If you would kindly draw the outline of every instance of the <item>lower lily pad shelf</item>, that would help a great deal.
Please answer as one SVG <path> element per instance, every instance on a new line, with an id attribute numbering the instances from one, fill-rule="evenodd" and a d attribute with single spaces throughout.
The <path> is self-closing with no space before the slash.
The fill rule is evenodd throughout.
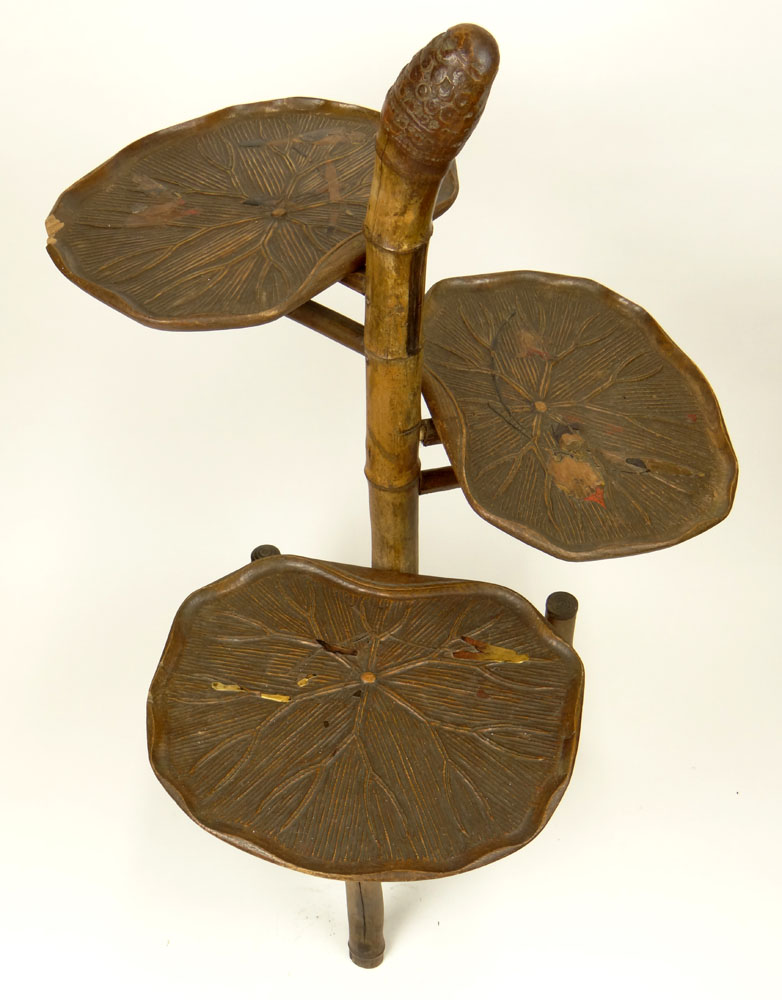
<path id="1" fill-rule="evenodd" d="M 722 520 L 731 508 L 737 477 L 736 461 L 715 396 L 701 373 L 643 309 L 592 280 L 527 271 L 443 280 L 427 293 L 424 310 L 424 394 L 439 435 L 469 503 L 488 522 L 555 556 L 573 560 L 603 558 L 652 550 L 683 541 Z"/>
<path id="2" fill-rule="evenodd" d="M 582 662 L 526 600 L 510 591 L 489 584 L 411 576 L 282 556 L 270 555 L 193 594 L 180 609 L 150 691 L 148 736 L 151 761 L 159 778 L 181 807 L 205 829 L 242 849 L 289 867 L 337 879 L 402 880 L 442 876 L 477 867 L 520 848 L 543 828 L 569 781 L 577 745 L 583 687 Z"/>

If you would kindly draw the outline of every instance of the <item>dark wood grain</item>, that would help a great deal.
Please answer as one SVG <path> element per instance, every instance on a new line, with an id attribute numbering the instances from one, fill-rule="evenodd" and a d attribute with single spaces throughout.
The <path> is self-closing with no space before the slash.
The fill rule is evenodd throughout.
<path id="1" fill-rule="evenodd" d="M 573 560 L 618 556 L 670 546 L 710 527 L 726 516 L 732 504 L 737 474 L 736 462 L 716 399 L 704 377 L 644 310 L 593 281 L 534 272 L 514 272 L 442 281 L 428 292 L 424 313 L 424 395 L 466 497 L 479 514 L 498 527 L 551 554 Z"/>
<path id="2" fill-rule="evenodd" d="M 84 290 L 146 325 L 164 329 L 217 329 L 257 325 L 282 316 L 361 265 L 364 257 L 363 225 L 372 177 L 379 113 L 364 108 L 314 99 L 296 98 L 233 107 L 155 133 L 132 144 L 63 193 L 47 221 L 49 254 L 62 272 Z M 443 183 L 436 210 L 441 213 L 455 200 L 458 186 L 453 169 Z"/>
<path id="3" fill-rule="evenodd" d="M 569 781 L 576 749 L 583 681 L 581 662 L 522 597 L 494 586 L 348 567 L 271 555 L 192 595 L 180 609 L 149 694 L 149 748 L 154 770 L 181 807 L 210 832 L 250 852 L 291 867 L 331 877 L 394 880 L 442 876 L 484 864 L 520 847 L 542 829 Z"/>

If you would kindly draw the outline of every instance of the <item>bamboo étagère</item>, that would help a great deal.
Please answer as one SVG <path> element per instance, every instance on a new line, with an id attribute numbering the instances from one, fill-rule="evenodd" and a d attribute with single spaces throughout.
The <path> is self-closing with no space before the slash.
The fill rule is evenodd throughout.
<path id="1" fill-rule="evenodd" d="M 176 803 L 209 833 L 262 859 L 346 883 L 350 958 L 363 969 L 379 966 L 384 954 L 382 882 L 437 878 L 476 868 L 514 852 L 542 830 L 570 782 L 578 742 L 584 682 L 582 664 L 572 647 L 578 602 L 567 592 L 549 595 L 544 618 L 520 595 L 490 584 L 418 575 L 418 496 L 460 486 L 474 509 L 490 523 L 563 559 L 605 558 L 674 544 L 716 523 L 731 509 L 737 465 L 716 401 L 702 375 L 642 310 L 592 281 L 527 271 L 449 279 L 425 293 L 427 252 L 434 217 L 451 205 L 458 192 L 454 160 L 481 116 L 500 61 L 497 45 L 486 29 L 462 23 L 435 38 L 404 68 L 377 112 L 304 97 L 236 106 L 151 135 L 132 144 L 63 193 L 47 221 L 48 251 L 58 268 L 80 287 L 139 322 L 162 329 L 201 330 L 257 325 L 285 315 L 366 357 L 366 476 L 369 485 L 372 569 L 285 555 L 271 544 L 254 548 L 250 564 L 189 596 L 174 621 L 148 696 L 148 747 L 153 770 Z M 311 298 L 338 280 L 367 297 L 364 327 Z M 418 447 L 442 444 L 452 465 L 421 471 Z M 422 390 L 433 418 L 421 421 Z"/>

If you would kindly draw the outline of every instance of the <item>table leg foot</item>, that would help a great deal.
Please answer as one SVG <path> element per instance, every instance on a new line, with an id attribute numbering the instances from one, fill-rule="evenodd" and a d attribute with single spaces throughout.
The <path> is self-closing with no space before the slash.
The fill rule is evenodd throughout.
<path id="1" fill-rule="evenodd" d="M 382 883 L 378 881 L 365 882 L 355 881 L 346 881 L 349 931 L 349 953 L 353 962 L 363 968 L 374 968 L 380 965 L 383 959 L 385 944 L 383 934 L 384 912 Z"/>

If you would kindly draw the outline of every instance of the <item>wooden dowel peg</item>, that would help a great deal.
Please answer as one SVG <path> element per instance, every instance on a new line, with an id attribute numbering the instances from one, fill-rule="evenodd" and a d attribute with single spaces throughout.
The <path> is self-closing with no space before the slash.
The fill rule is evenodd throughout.
<path id="1" fill-rule="evenodd" d="M 269 544 L 262 544 L 254 548 L 251 553 L 251 561 L 257 561 L 261 559 L 276 555 L 280 555 L 280 551 L 276 546 Z"/>
<path id="2" fill-rule="evenodd" d="M 578 606 L 578 601 L 573 595 L 567 592 L 554 592 L 547 598 L 545 618 L 552 630 L 560 638 L 572 645 Z"/>
<path id="3" fill-rule="evenodd" d="M 360 294 L 364 295 L 366 291 L 366 273 L 363 267 L 343 277 L 340 282 L 347 287 Z"/>
<path id="4" fill-rule="evenodd" d="M 420 442 L 424 447 L 441 444 L 441 439 L 433 420 L 430 418 L 424 418 L 421 422 L 419 434 Z"/>

